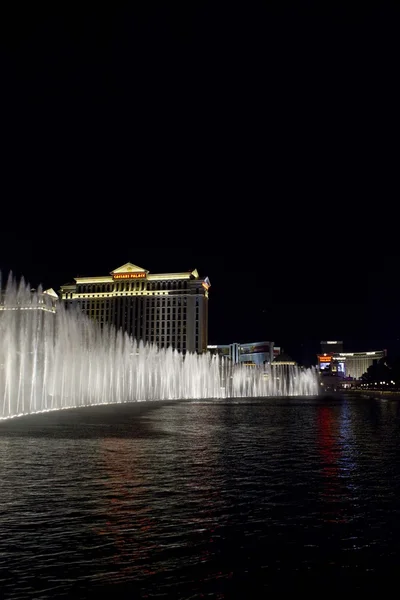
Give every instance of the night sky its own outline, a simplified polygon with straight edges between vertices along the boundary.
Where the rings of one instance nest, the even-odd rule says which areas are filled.
[[[283,1],[250,5],[198,2],[166,8],[165,3],[141,3],[127,8],[17,7],[1,9],[2,136],[0,269],[25,275],[35,287],[39,282],[55,288],[79,275],[102,275],[130,260],[152,272],[197,270],[211,279],[209,343],[271,339],[301,361],[313,364],[320,339],[343,339],[347,350],[387,348],[393,355],[400,354],[398,224],[398,71],[400,11],[398,3],[302,3],[301,9]]]

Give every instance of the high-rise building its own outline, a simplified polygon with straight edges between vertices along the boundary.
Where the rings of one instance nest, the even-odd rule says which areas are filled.
[[[208,328],[208,292],[210,285],[209,277],[201,278],[196,269],[189,272],[154,274],[129,262],[106,275],[91,277],[77,277],[74,282],[61,286],[60,297],[67,307],[77,305],[91,318],[103,325],[109,324],[122,329],[138,340],[156,344],[162,348],[172,347],[182,352],[207,352]]]
[[[343,341],[322,341],[320,342],[321,348],[321,353],[327,353],[327,354],[343,352]]]

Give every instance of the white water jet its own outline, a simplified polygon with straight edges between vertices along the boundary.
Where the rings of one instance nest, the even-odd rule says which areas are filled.
[[[315,369],[304,369],[294,366],[272,366],[251,368],[241,365],[234,365],[209,354],[183,354],[171,349],[159,350],[155,345],[138,343],[127,335],[110,327],[101,328],[78,310],[65,310],[63,304],[54,305],[54,300],[40,289],[33,292],[23,279],[17,284],[10,274],[5,290],[1,291],[0,278],[0,419],[51,410],[101,404],[156,400],[307,395],[318,395],[318,378]]]

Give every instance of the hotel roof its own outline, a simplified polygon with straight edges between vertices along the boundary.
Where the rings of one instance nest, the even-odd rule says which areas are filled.
[[[195,269],[189,271],[174,273],[166,273],[152,274],[147,270],[130,262],[129,262],[111,271],[109,275],[97,276],[86,276],[82,277],[78,276],[74,278],[76,283],[80,284],[87,283],[110,283],[114,281],[115,275],[119,275],[125,273],[143,273],[145,278],[150,281],[159,280],[169,280],[173,279],[177,280],[188,279],[194,279],[207,280],[207,285],[210,286],[209,278],[200,278],[198,271]],[[61,286],[62,288],[76,285],[73,283],[68,283]]]

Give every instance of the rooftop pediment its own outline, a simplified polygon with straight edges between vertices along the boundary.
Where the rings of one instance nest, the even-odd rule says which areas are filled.
[[[147,273],[148,271],[130,262],[129,262],[113,270],[110,274],[112,275],[122,273],[131,273],[129,272],[135,273],[133,272],[139,273],[137,272]]]

